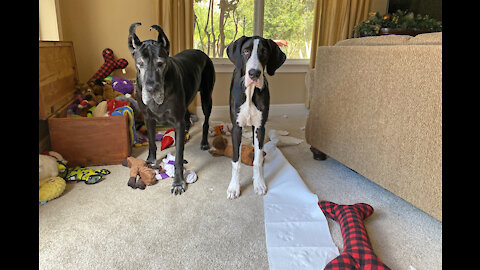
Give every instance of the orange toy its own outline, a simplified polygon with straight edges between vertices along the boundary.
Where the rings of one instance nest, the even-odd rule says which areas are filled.
[[[216,136],[212,143],[213,149],[208,150],[211,155],[216,156],[222,156],[233,157],[233,149],[232,145],[228,145],[227,139],[221,136]],[[248,145],[241,145],[240,154],[240,158],[241,162],[248,165],[253,166],[254,156],[254,146]],[[266,154],[264,151],[264,157]]]

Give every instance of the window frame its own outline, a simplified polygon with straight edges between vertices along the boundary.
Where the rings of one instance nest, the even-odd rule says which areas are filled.
[[[285,62],[276,72],[279,73],[306,73],[309,68],[310,58],[304,59],[289,59],[287,58]],[[264,18],[264,7],[265,3],[264,0],[254,0],[254,24],[253,35],[263,36]],[[225,73],[230,73],[234,71],[234,67],[228,58],[211,57],[216,72]]]

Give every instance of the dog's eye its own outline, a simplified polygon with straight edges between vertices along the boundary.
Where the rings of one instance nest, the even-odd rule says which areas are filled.
[[[138,61],[137,63],[139,67],[143,67],[144,65],[143,61]]]
[[[247,55],[251,52],[247,49],[245,49],[243,52],[244,55]]]

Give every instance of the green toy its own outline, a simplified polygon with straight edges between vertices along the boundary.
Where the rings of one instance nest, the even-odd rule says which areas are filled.
[[[69,172],[65,179],[65,180],[70,181],[83,181],[87,184],[94,184],[102,180],[103,176],[106,175],[110,174],[110,171],[106,169],[94,170],[93,169],[80,167],[76,167],[76,168]]]

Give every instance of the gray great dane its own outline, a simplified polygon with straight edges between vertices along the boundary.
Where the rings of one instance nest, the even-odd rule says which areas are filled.
[[[211,60],[203,51],[190,49],[181,52],[169,58],[169,40],[160,26],[154,25],[150,27],[159,32],[157,40],[146,40],[141,42],[135,33],[136,27],[142,23],[134,23],[129,27],[128,46],[133,58],[137,72],[137,87],[136,100],[132,98],[125,98],[143,113],[147,129],[149,144],[149,151],[146,163],[155,164],[157,147],[155,143],[155,132],[156,122],[173,126],[175,130],[176,157],[175,162],[175,174],[171,189],[172,194],[182,194],[186,189],[186,184],[183,173],[184,147],[184,137],[190,126],[190,114],[187,109],[188,105],[192,102],[198,90],[200,93],[202,110],[205,116],[201,144],[201,149],[206,150],[210,148],[207,138],[209,125],[209,119],[212,108],[212,93],[215,80],[215,70]]]

